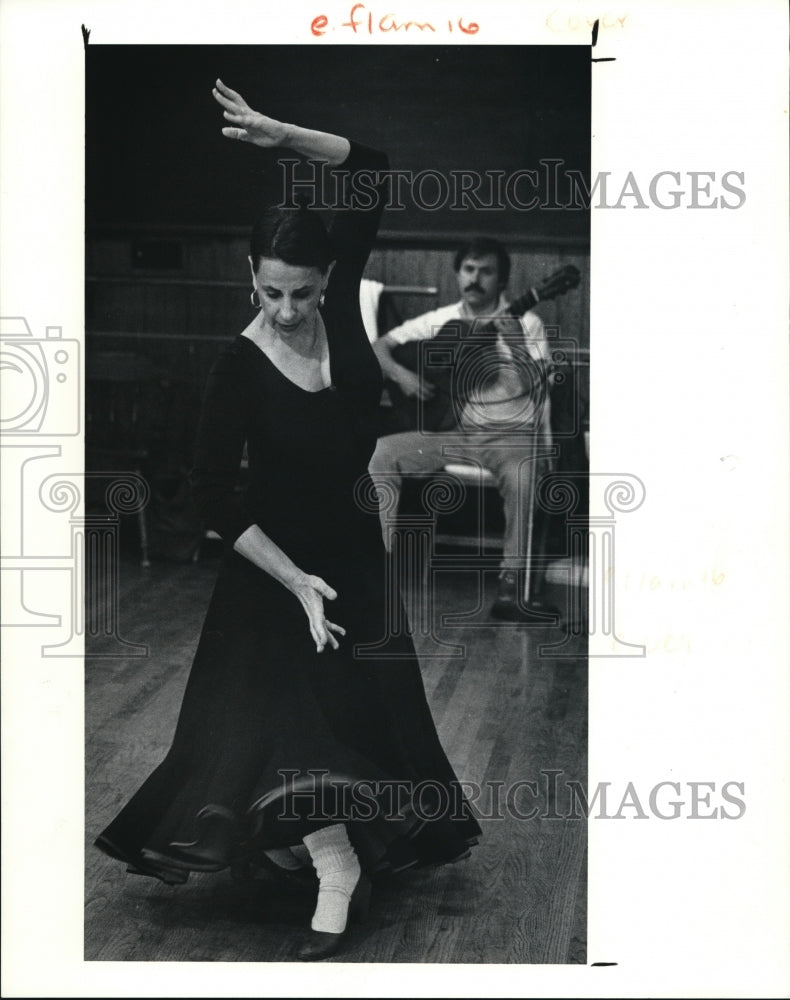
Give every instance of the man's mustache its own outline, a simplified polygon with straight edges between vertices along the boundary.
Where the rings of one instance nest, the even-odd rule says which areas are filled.
[[[473,283],[467,286],[464,290],[466,292],[471,291],[475,291],[483,295],[484,291],[478,284]]]

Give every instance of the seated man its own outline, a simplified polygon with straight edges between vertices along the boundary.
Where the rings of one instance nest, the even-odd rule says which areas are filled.
[[[518,318],[510,316],[505,292],[510,272],[510,258],[501,243],[491,238],[475,238],[457,250],[454,263],[461,299],[453,304],[428,312],[404,323],[373,342],[384,376],[405,396],[428,405],[437,388],[396,359],[399,345],[434,338],[445,324],[462,321],[494,321],[494,332],[479,370],[489,372],[486,393],[457,400],[458,422],[449,430],[426,431],[424,422],[417,430],[380,437],[369,467],[372,479],[399,491],[403,475],[436,472],[455,459],[467,458],[492,471],[504,503],[505,528],[498,594],[492,613],[499,617],[517,618],[524,581],[523,573],[532,542],[530,526],[534,486],[537,476],[546,470],[552,453],[545,372],[549,354],[541,319],[531,311]],[[534,371],[542,372],[542,387],[535,387]],[[383,523],[385,543],[389,545],[387,526]],[[548,610],[532,599],[536,610]]]

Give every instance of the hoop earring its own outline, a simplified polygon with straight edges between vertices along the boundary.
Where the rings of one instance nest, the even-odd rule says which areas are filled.
[[[257,290],[254,286],[250,295],[250,300],[253,308],[257,309],[261,309],[261,303],[259,297],[257,303],[256,300]]]
[[[320,308],[324,306],[325,298],[325,293],[323,290],[320,295],[318,304]]]

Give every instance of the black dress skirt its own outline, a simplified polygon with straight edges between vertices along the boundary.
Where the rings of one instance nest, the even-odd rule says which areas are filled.
[[[223,537],[225,552],[187,684],[172,745],[166,757],[98,838],[95,844],[136,871],[173,883],[183,882],[190,871],[213,871],[253,860],[265,849],[298,843],[306,834],[335,822],[345,823],[365,869],[377,872],[452,861],[465,854],[481,833],[438,739],[411,638],[391,622],[403,620],[397,590],[389,579],[374,493],[366,468],[376,443],[376,415],[381,389],[381,374],[359,312],[359,283],[384,204],[381,196],[375,208],[340,210],[330,232],[338,255],[321,311],[330,350],[331,387],[309,393],[288,379],[250,339],[240,336],[223,351],[210,373],[197,439],[193,491],[208,523]],[[236,537],[255,523],[304,571],[321,577],[339,593],[326,615],[347,629],[338,649],[317,654],[301,604],[287,589],[232,549]],[[386,169],[383,155],[354,144],[343,171]],[[236,483],[246,442],[249,472],[242,492]]]

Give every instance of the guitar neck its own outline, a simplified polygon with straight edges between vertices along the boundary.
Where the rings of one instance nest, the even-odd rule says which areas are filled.
[[[501,315],[510,317],[519,318],[525,313],[536,305],[539,300],[533,289],[532,289],[509,304]],[[482,330],[477,330],[476,333],[494,333],[497,329],[495,322],[491,321],[483,326]]]
[[[513,317],[519,317],[534,307],[539,301],[535,293],[534,289],[530,289],[528,292],[518,298],[507,307],[506,314]]]
[[[532,288],[514,301],[506,309],[504,315],[518,318],[531,309],[539,302],[552,299],[579,285],[581,276],[578,268],[572,265],[565,265],[553,274],[537,288]],[[491,323],[485,326],[485,332],[491,332],[496,329],[495,324]]]

